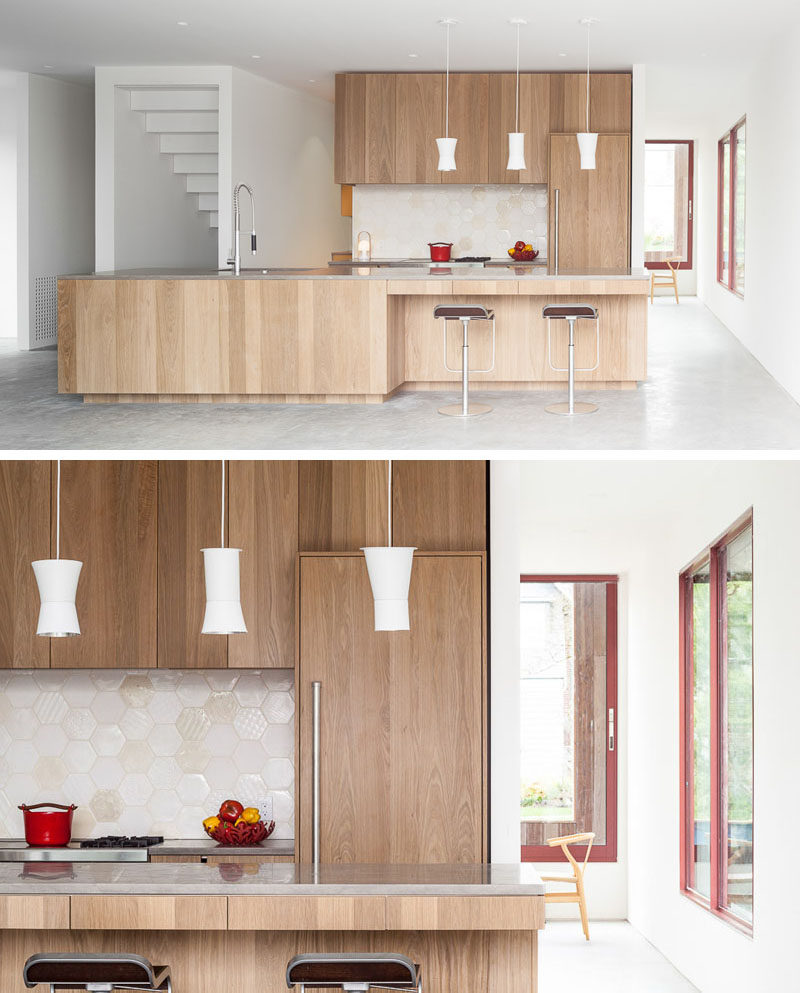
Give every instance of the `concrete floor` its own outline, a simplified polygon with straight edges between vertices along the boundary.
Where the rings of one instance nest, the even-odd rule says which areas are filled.
[[[539,990],[561,993],[697,993],[696,988],[684,977],[637,931],[627,922],[590,922],[590,942],[584,940],[578,920],[571,922],[549,922],[539,937]]]
[[[651,308],[648,381],[635,391],[586,393],[601,406],[598,412],[569,419],[548,414],[542,408],[556,396],[550,392],[493,393],[476,389],[473,394],[496,407],[492,413],[464,421],[438,415],[437,408],[457,395],[437,393],[402,394],[382,405],[84,405],[79,398],[56,395],[56,351],[18,352],[12,342],[0,339],[0,449],[375,450],[727,450],[800,449],[800,407],[696,298],[684,298],[679,306],[663,297]]]

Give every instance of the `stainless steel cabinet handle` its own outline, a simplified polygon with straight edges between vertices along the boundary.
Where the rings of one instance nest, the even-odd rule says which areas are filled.
[[[556,274],[558,273],[559,261],[559,220],[560,198],[560,189],[554,189],[554,269]]]
[[[313,680],[312,685],[312,862],[315,866],[319,865],[320,859],[320,700],[321,682]]]

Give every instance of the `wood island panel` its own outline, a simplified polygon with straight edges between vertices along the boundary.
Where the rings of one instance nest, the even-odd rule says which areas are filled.
[[[60,929],[70,929],[70,896],[20,894],[22,895],[0,895],[0,929]],[[7,986],[0,986],[4,991]]]
[[[71,906],[71,926],[73,930],[144,930],[225,930],[227,926],[227,898],[223,896],[126,896],[74,895],[69,898]]]
[[[411,896],[387,896],[386,901],[386,926],[388,930],[488,931],[515,930],[533,930],[543,928],[545,919],[544,897],[518,896],[455,897]]]
[[[381,896],[358,896],[354,897],[336,896],[230,896],[228,900],[228,930],[335,931],[367,931],[382,930],[386,927],[385,910],[385,898]]]

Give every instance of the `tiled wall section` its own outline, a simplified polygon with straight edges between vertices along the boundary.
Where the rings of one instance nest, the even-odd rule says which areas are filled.
[[[136,671],[107,670],[39,671],[0,671],[0,837],[22,837],[23,827],[18,804],[51,801],[78,804],[73,823],[73,837],[157,833],[169,838],[203,838],[202,819],[216,812],[223,799],[234,797],[271,813],[277,824],[273,838],[294,837],[294,680],[292,670],[238,671]]]
[[[358,233],[363,230],[369,231],[372,239],[372,253],[374,258],[429,258],[428,243],[439,241],[454,242],[453,257],[466,255],[505,258],[508,250],[519,239],[539,249],[542,260],[547,255],[547,187],[543,185],[517,185],[479,186],[361,185],[354,188],[353,207],[353,249],[355,253]]]

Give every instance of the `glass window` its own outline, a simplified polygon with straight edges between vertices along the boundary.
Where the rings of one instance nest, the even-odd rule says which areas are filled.
[[[614,860],[616,852],[616,577],[522,577],[520,592],[521,653],[520,704],[522,734],[520,811],[522,858],[527,861],[553,861],[553,852],[546,844],[548,837],[590,831],[596,833],[591,858]]]
[[[682,889],[715,913],[749,930],[753,925],[753,568],[752,516],[749,512],[681,574],[682,712]]]
[[[645,147],[645,186],[644,195],[645,217],[645,264],[650,269],[666,268],[666,260],[680,259],[680,268],[692,268],[693,214],[693,141],[647,141]]]
[[[719,161],[718,194],[718,236],[717,261],[718,281],[741,297],[744,293],[745,279],[745,189],[746,167],[746,121],[743,119],[720,140],[718,148]]]

